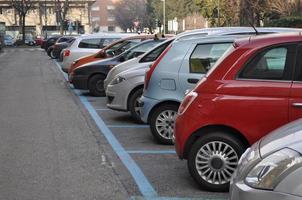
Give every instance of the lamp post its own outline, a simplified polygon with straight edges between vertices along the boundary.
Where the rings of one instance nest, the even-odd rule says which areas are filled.
[[[47,4],[46,0],[45,0],[44,5],[44,13],[45,17],[44,15],[45,19],[45,37],[47,40],[47,12],[46,14],[47,10]]]
[[[161,0],[163,3],[163,33],[165,36],[166,32],[166,15],[165,17],[166,13],[166,1],[165,0]]]

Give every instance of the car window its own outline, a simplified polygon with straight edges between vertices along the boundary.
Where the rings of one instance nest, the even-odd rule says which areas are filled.
[[[80,48],[84,48],[99,49],[100,47],[100,40],[102,39],[98,38],[95,38],[91,39],[85,39],[81,40],[81,41],[78,46]]]
[[[286,69],[287,59],[289,55],[289,51],[288,47],[277,47],[270,49],[260,53],[253,58],[244,68],[239,75],[239,78],[246,79],[253,79],[274,80],[286,80]]]
[[[59,43],[65,42],[69,40],[70,40],[70,38],[62,37],[63,38],[58,38],[60,39],[56,42]]]
[[[113,42],[118,39],[121,39],[119,38],[105,38],[101,40],[101,44],[100,48],[103,48],[107,46]]]
[[[127,52],[125,56],[124,55],[126,61],[127,60],[128,60],[143,54],[144,53],[153,48],[159,43],[163,41],[151,41],[153,42],[148,42],[137,46],[132,48],[129,52]]]
[[[173,40],[169,40],[171,41],[166,42],[153,50],[143,57],[140,61],[141,62],[152,62],[156,60],[167,47]]]
[[[197,45],[190,57],[190,73],[202,73],[204,74],[208,72],[211,68],[217,61],[226,51],[230,47],[232,43],[217,43],[215,44],[201,44]]]

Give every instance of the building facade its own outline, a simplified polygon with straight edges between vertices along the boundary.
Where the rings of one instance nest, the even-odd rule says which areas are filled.
[[[74,0],[64,1],[60,0],[61,4],[57,4],[58,1],[33,0],[33,6],[29,11],[26,17],[26,33],[34,35],[45,35],[46,30],[50,34],[58,34],[60,31],[60,26],[61,22],[58,18],[58,13],[61,12],[63,7],[64,7],[64,3],[68,2],[66,15],[65,19],[72,23],[73,27],[72,33],[74,34],[79,32],[79,29],[83,29],[80,31],[87,33],[90,31],[90,13],[92,4],[96,1],[92,0]],[[7,32],[10,32],[11,35],[15,35],[19,34],[20,30],[20,18],[15,8],[10,5],[9,1],[0,0],[0,21],[5,22]]]
[[[94,32],[122,32],[122,30],[117,25],[114,14],[115,7],[114,4],[115,0],[96,0],[94,4],[92,4],[90,14],[91,12],[91,19],[90,17],[91,23],[91,30]]]

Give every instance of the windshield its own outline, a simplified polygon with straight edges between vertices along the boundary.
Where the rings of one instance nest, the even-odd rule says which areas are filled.
[[[148,42],[141,44],[138,45],[134,47],[127,52],[126,52],[124,56],[125,60],[128,60],[139,56],[140,55],[141,55],[153,48],[159,43],[163,41],[157,40],[159,41],[153,40],[155,41]]]

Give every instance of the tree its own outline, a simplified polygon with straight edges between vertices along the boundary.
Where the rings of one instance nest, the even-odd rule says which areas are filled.
[[[134,28],[139,29],[142,27],[145,27],[148,23],[148,17],[146,14],[146,4],[145,0],[134,0],[136,1],[130,0],[124,0],[116,2],[115,7],[115,11],[114,9],[113,13],[116,19],[116,21],[119,25],[124,31],[127,31],[127,29],[134,30]],[[133,22],[135,21],[139,22],[139,26],[135,28]]]
[[[260,26],[260,22],[263,21],[267,12],[270,8],[267,0],[241,0],[240,5],[241,14],[240,12],[241,25],[247,25],[252,24],[258,26]]]
[[[156,18],[155,14],[155,10],[152,4],[152,1],[154,0],[147,0],[146,3],[146,14],[147,12],[146,20],[146,24],[148,28],[150,33],[152,34],[153,32],[153,30],[155,26],[155,18]]]
[[[60,0],[55,0],[56,13],[56,17],[57,21],[60,25],[60,34],[63,34],[64,32],[64,21],[65,23],[67,13],[69,9],[69,0],[63,0],[63,2]]]
[[[31,9],[33,9],[33,6],[34,4],[32,0],[11,0],[11,5],[16,11],[19,17],[19,25],[21,26],[22,34],[22,42],[24,45],[25,41],[25,30],[26,16]]]

